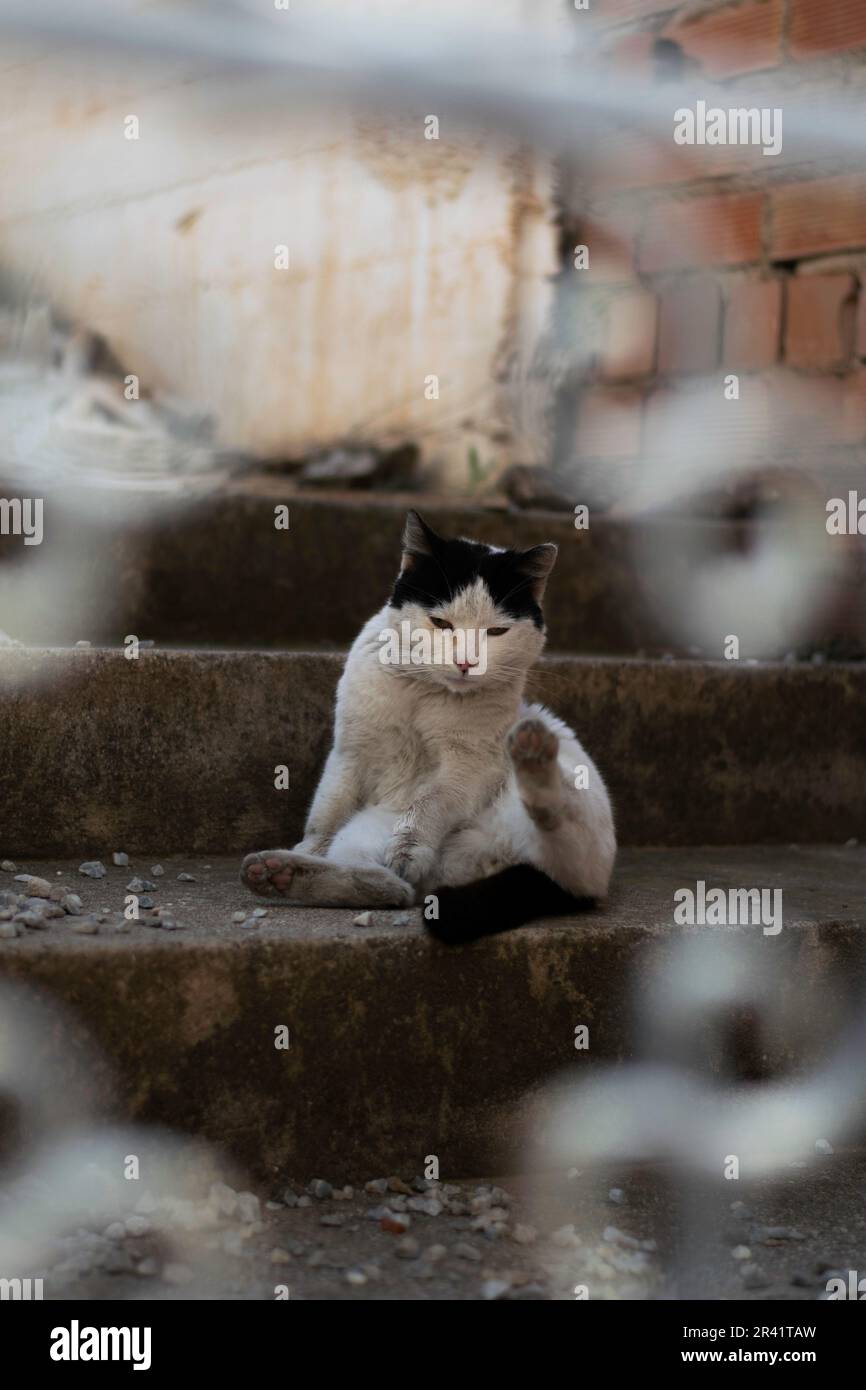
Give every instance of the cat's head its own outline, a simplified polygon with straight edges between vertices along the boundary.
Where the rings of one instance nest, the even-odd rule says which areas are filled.
[[[390,599],[391,613],[400,629],[400,671],[466,695],[496,685],[518,685],[544,648],[545,630],[541,604],[545,586],[558,552],[554,544],[542,544],[523,551],[503,549],[464,539],[446,539],[436,534],[415,511],[409,511],[404,529],[401,567]],[[408,633],[412,647],[407,653],[405,639]]]

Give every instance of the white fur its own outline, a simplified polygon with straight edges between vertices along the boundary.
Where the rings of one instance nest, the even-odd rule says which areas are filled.
[[[366,624],[351,649],[337,692],[334,743],[309,812],[304,838],[293,852],[275,851],[299,869],[285,895],[289,900],[362,906],[410,904],[437,886],[464,884],[519,862],[536,865],[576,896],[603,897],[607,891],[616,849],[611,807],[603,779],[571,729],[543,706],[523,702],[526,675],[544,647],[544,636],[528,618],[517,621],[497,610],[484,584],[477,582],[433,611],[459,628],[508,626],[506,634],[488,639],[486,673],[467,676],[454,666],[385,665],[380,660],[380,633],[409,619],[413,628],[432,626],[423,607],[384,608]],[[507,747],[508,734],[525,719],[541,722],[528,736],[556,750],[545,730],[559,741],[555,759],[528,764]],[[589,787],[575,790],[575,768],[588,767]]]

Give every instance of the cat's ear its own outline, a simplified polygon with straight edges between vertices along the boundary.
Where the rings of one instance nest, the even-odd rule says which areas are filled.
[[[558,547],[552,543],[543,543],[520,554],[518,561],[517,570],[529,579],[529,588],[536,602],[540,604],[549,577],[557,557]]]
[[[410,510],[407,515],[402,538],[402,551],[401,572],[410,567],[415,559],[432,556],[441,539],[426,523],[417,511]]]

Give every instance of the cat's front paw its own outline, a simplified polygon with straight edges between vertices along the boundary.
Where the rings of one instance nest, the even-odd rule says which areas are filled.
[[[430,875],[436,860],[436,852],[431,847],[418,843],[409,835],[401,833],[392,837],[385,849],[384,862],[386,867],[410,884],[417,885]]]

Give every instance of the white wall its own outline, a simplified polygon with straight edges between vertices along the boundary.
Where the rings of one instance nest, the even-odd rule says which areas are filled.
[[[186,397],[217,414],[221,442],[268,456],[287,456],[352,435],[384,439],[420,434],[427,458],[456,483],[465,478],[468,444],[477,440],[483,460],[507,461],[507,448],[488,443],[506,419],[495,380],[520,325],[542,322],[555,258],[545,162],[496,144],[487,132],[456,133],[446,111],[396,114],[292,107],[273,98],[258,78],[203,77],[182,63],[118,66],[4,43],[0,71],[0,270],[23,278],[67,315],[103,333],[126,368],[139,374],[144,386]],[[528,11],[523,0],[498,0],[491,5],[438,2],[432,14],[465,13],[475,23],[498,22]],[[418,0],[341,0],[355,15],[360,8],[418,14]],[[440,117],[440,141],[425,141],[423,117]],[[131,113],[140,119],[140,139],[125,140],[123,121]],[[290,270],[274,269],[274,246],[289,245]],[[440,377],[440,400],[424,400],[424,378]]]

